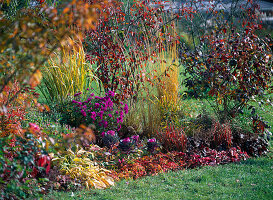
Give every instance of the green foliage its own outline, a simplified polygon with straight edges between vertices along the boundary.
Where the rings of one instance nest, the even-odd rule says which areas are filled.
[[[43,155],[48,153],[42,147],[41,141],[36,138],[30,131],[26,132],[24,137],[12,137],[14,136],[4,137],[0,138],[0,175],[1,173],[0,179],[1,181],[0,185],[0,189],[1,193],[0,198],[26,198],[30,194],[34,192],[38,192],[40,190],[35,185],[29,184],[35,178],[41,177],[41,175],[45,173],[45,169],[39,166],[37,161],[38,155]]]

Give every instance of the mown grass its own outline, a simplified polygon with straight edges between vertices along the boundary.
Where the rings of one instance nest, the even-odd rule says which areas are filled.
[[[53,192],[43,198],[48,200],[59,199],[92,199],[96,200],[135,199],[187,199],[244,199],[252,200],[272,199],[273,195],[273,166],[272,151],[266,157],[252,158],[242,162],[230,164],[214,167],[208,166],[197,169],[189,169],[181,171],[171,172],[161,174],[154,176],[147,177],[136,180],[124,180],[117,182],[116,186],[103,190],[85,190],[72,193],[73,192]]]

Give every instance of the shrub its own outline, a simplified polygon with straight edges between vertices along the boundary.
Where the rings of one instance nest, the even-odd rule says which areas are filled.
[[[74,1],[70,3],[64,3],[62,8],[49,7],[47,4],[43,4],[32,9],[23,9],[16,13],[15,17],[9,18],[0,10],[0,42],[0,58],[1,62],[0,75],[0,93],[3,93],[6,86],[11,87],[14,81],[18,81],[20,90],[13,95],[8,97],[8,102],[15,100],[18,94],[24,91],[25,87],[29,85],[33,88],[39,84],[42,76],[40,69],[48,59],[51,54],[67,41],[68,36],[72,37],[81,36],[81,32],[76,31],[76,29],[71,29],[71,26],[78,26],[78,28],[95,28],[93,23],[96,19],[92,5],[83,4],[83,1]],[[5,105],[0,104],[1,110]],[[55,31],[57,26],[59,31]]]
[[[97,73],[98,77],[101,81],[103,86],[106,90],[111,90],[119,94],[119,97],[123,100],[128,98],[137,97],[139,91],[143,82],[146,80],[151,81],[150,77],[154,77],[154,72],[146,73],[146,65],[147,63],[156,61],[156,55],[159,50],[160,41],[165,41],[161,43],[175,39],[168,36],[168,33],[160,30],[165,28],[169,25],[169,21],[165,20],[162,6],[154,7],[149,5],[150,1],[138,1],[119,2],[117,1],[110,4],[103,4],[102,7],[97,24],[97,29],[86,32],[85,44],[87,51],[87,58],[91,63],[96,65]],[[177,16],[171,16],[171,21]],[[105,13],[109,14],[106,17]]]
[[[240,114],[243,108],[247,106],[253,97],[261,97],[273,91],[270,85],[272,85],[272,52],[270,38],[261,39],[254,32],[262,28],[256,15],[257,7],[254,1],[248,4],[234,3],[239,1],[234,1],[231,10],[228,14],[230,18],[220,17],[221,13],[211,10],[212,14],[211,21],[214,22],[219,19],[224,21],[218,24],[216,28],[210,29],[206,27],[199,29],[195,29],[193,23],[191,31],[194,36],[193,40],[195,47],[192,52],[183,53],[181,58],[182,62],[185,67],[187,76],[186,81],[186,85],[189,90],[190,95],[196,97],[200,97],[214,100],[213,107],[220,123],[224,123],[227,119],[229,120]],[[191,20],[195,16],[193,11]],[[212,22],[212,26],[217,25]]]
[[[0,105],[4,106],[0,109],[0,136],[3,137],[11,135],[22,135],[21,121],[25,118],[26,110],[27,107],[29,107],[32,101],[32,96],[27,92],[23,93],[18,83],[19,82],[15,82],[10,86],[6,86],[3,91],[0,95],[1,96],[0,101]],[[10,96],[12,96],[16,95],[17,93],[17,97],[11,104],[9,101]]]

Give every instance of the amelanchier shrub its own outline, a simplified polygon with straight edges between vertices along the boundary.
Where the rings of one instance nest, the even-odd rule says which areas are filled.
[[[216,112],[217,116],[221,123],[227,119],[231,119],[242,112],[242,109],[248,105],[252,98],[257,97],[263,97],[265,94],[272,93],[272,60],[272,40],[270,37],[260,38],[256,35],[256,31],[262,29],[257,14],[257,5],[253,1],[249,1],[246,5],[242,4],[238,7],[233,6],[228,14],[229,17],[224,17],[223,10],[214,10],[208,11],[211,15],[210,21],[214,22],[215,28],[204,31],[200,31],[193,39],[195,43],[194,51],[182,52],[181,59],[182,63],[185,67],[187,76],[186,83],[189,95],[196,97],[207,98],[212,98],[215,103],[213,107]],[[261,133],[265,126],[259,118],[253,118],[253,123],[261,125],[258,128]],[[192,12],[192,15],[196,17],[201,14]],[[220,24],[217,19],[221,20]]]

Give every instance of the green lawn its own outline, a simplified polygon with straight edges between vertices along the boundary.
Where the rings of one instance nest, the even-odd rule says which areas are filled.
[[[115,187],[103,190],[99,190],[81,191],[72,193],[58,192],[53,192],[42,199],[59,199],[96,199],[101,200],[124,199],[167,199],[171,200],[176,199],[243,199],[253,200],[272,199],[273,195],[273,165],[272,152],[265,157],[254,158],[238,163],[214,167],[203,167],[199,169],[183,170],[184,171],[171,172],[151,177],[147,177],[136,180],[124,180],[117,183]]]

